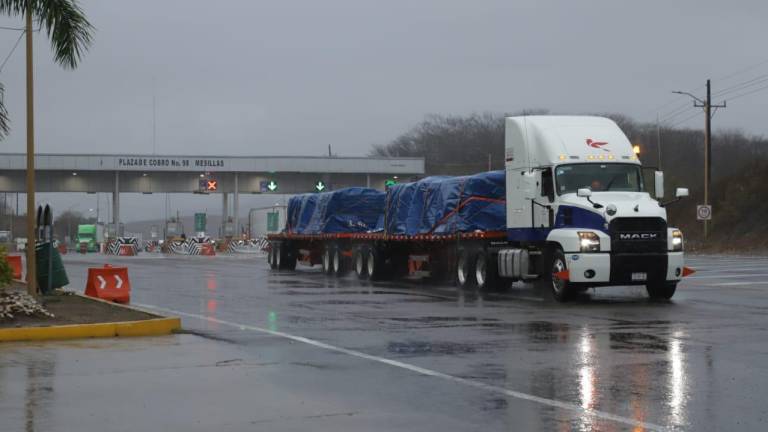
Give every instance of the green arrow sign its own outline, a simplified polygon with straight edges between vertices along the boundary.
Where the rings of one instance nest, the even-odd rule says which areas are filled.
[[[269,191],[273,192],[278,189],[278,185],[275,181],[271,180],[268,184],[267,187],[269,190]]]
[[[326,187],[326,186],[323,181],[318,181],[315,186],[315,188],[318,192],[322,192]]]
[[[386,188],[390,187],[398,183],[397,182],[397,181],[393,179],[389,179],[385,180],[385,184],[384,182]]]

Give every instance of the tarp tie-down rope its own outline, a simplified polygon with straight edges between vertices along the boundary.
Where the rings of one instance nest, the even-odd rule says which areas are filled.
[[[460,212],[461,209],[468,204],[473,201],[480,201],[485,202],[502,204],[506,203],[506,199],[497,199],[478,196],[471,196],[465,200],[460,203],[456,208],[447,214],[442,218],[429,230],[428,234],[432,234],[438,227],[444,224],[447,219]],[[455,231],[455,220],[454,222],[454,233]]]

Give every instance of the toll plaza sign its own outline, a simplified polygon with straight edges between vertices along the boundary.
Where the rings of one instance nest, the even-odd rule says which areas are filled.
[[[223,169],[227,168],[226,159],[212,158],[208,159],[200,158],[178,158],[156,157],[119,157],[117,160],[117,168],[131,169],[156,168],[167,169],[198,170]]]

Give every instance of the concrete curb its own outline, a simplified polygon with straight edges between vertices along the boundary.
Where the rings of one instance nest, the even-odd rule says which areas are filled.
[[[59,340],[89,338],[122,337],[152,336],[167,335],[181,329],[181,321],[179,317],[165,317],[137,308],[121,305],[90,297],[73,294],[94,301],[102,302],[116,307],[120,307],[152,314],[158,318],[144,320],[103,323],[65,325],[38,327],[0,328],[0,342],[44,340]]]

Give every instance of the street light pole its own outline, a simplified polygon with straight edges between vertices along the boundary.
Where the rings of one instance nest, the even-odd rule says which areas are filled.
[[[27,293],[35,297],[37,293],[37,283],[35,249],[35,214],[35,190],[34,135],[33,60],[33,52],[32,9],[28,3],[26,10],[26,23],[25,27],[26,39],[26,100],[27,164],[26,182],[27,204],[27,247]]]

